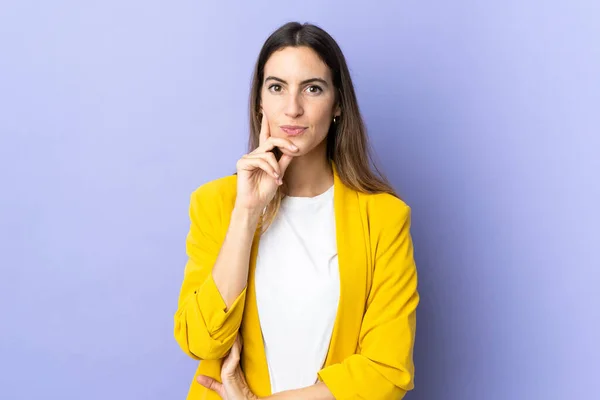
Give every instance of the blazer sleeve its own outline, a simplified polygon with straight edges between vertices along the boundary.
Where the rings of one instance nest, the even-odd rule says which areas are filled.
[[[413,245],[410,233],[410,208],[403,204],[401,210],[385,217],[385,227],[380,230],[377,246],[372,286],[367,299],[367,305],[360,332],[357,354],[352,355],[341,362],[324,368],[318,373],[319,377],[328,387],[336,399],[367,399],[374,400],[401,399],[414,385],[413,349],[416,329],[416,309],[419,302],[419,295],[417,291],[417,274],[413,254]]]
[[[192,194],[189,209],[190,227],[186,240],[186,252],[188,257],[184,271],[184,277],[178,301],[178,307],[174,317],[174,336],[182,350],[196,360],[222,359],[232,346],[241,323],[246,294],[245,288],[228,310],[212,276],[212,271],[224,239],[228,226],[222,226],[220,211],[218,206],[221,200],[213,188],[202,186]]]

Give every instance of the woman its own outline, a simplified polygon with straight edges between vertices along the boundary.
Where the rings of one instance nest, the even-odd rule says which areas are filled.
[[[183,351],[201,362],[187,399],[252,399],[270,397],[277,399],[399,399],[413,387],[414,366],[412,358],[418,301],[417,276],[410,233],[410,211],[380,175],[371,170],[365,130],[345,59],[336,42],[326,32],[311,24],[287,23],[272,34],[264,44],[257,62],[252,83],[250,152],[237,161],[237,173],[202,185],[192,195],[190,209],[191,226],[186,243],[188,259],[175,318],[175,336]]]

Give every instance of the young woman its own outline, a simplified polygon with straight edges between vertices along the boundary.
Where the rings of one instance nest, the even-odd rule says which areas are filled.
[[[237,162],[237,173],[202,185],[192,194],[190,209],[191,226],[186,242],[188,259],[175,318],[175,337],[182,349],[200,363],[187,399],[378,399],[399,399],[413,387],[413,350],[419,297],[410,228],[410,209],[371,165],[366,134],[346,62],[340,48],[330,35],[312,24],[287,23],[272,34],[264,44],[257,61],[252,84],[250,114],[250,151]]]

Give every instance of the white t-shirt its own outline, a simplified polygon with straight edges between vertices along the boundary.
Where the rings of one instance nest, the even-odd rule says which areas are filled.
[[[273,223],[260,239],[255,274],[257,305],[273,393],[310,386],[317,381],[317,373],[323,366],[328,350],[337,311],[340,289],[332,186],[329,190],[315,197],[287,197],[283,199],[281,207]]]

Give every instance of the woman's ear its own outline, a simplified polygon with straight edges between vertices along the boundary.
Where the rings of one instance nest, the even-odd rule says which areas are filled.
[[[333,113],[334,117],[340,117],[341,115],[341,107],[338,105],[336,105],[335,109],[334,107],[334,111]]]
[[[341,105],[340,99],[338,94],[336,97],[335,103],[333,109],[333,115],[334,117],[338,117],[342,114]]]

